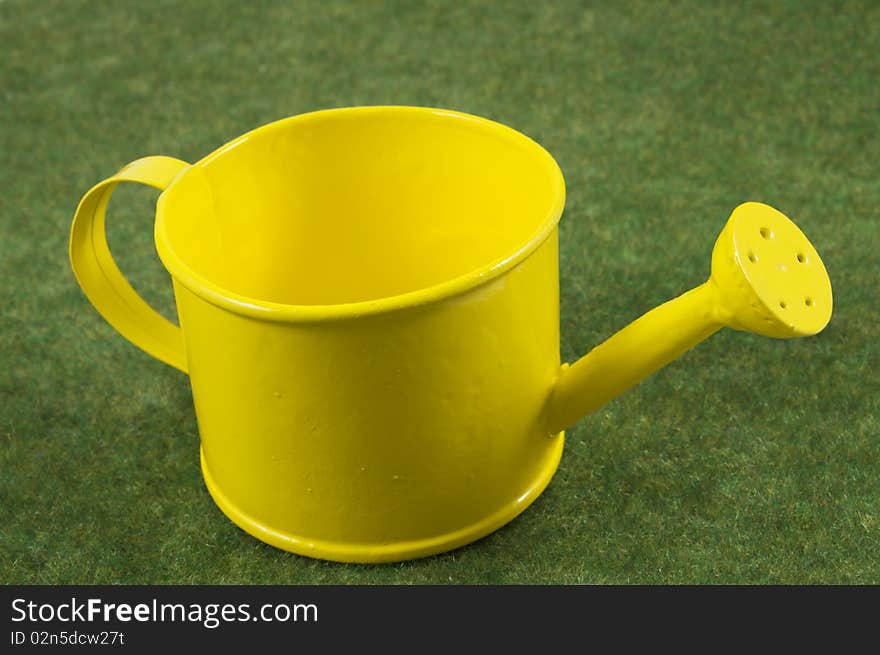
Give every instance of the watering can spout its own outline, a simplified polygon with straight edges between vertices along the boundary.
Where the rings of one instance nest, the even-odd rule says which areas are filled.
[[[717,239],[712,255],[711,276],[706,282],[646,313],[574,363],[562,365],[548,404],[548,423],[552,434],[563,430],[670,362],[723,327],[728,327],[776,338],[814,335],[821,331],[830,320],[832,309],[832,291],[827,272],[816,250],[801,231],[782,213],[762,203],[748,202],[736,208]]]

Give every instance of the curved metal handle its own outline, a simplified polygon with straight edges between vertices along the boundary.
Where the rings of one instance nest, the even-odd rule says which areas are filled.
[[[105,230],[105,212],[112,192],[119,182],[135,182],[163,189],[190,164],[170,157],[154,156],[137,160],[126,166],[113,176],[97,184],[85,194],[78,206],[72,222],[69,246],[70,261],[75,277],[86,296],[102,316],[124,337],[149,354],[183,372],[187,372],[186,354],[181,330],[156,311],[140,297],[120,271],[108,247]]]

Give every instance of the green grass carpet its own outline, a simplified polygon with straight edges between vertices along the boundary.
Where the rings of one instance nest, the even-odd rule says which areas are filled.
[[[110,2],[5,0],[0,5],[0,531],[0,583],[880,583],[879,275],[880,271],[880,5],[875,2],[328,2]],[[320,108],[365,104],[409,104],[448,107],[493,118],[533,136],[556,156],[567,178],[568,202],[561,226],[562,355],[573,359],[647,309],[705,279],[712,242],[732,209],[743,200],[763,200],[791,216],[819,248],[833,281],[836,313],[824,334],[783,342],[726,330],[571,429],[560,470],[543,496],[521,517],[488,538],[448,554],[398,565],[356,566],[315,561],[272,549],[235,528],[216,508],[202,485],[197,458],[198,435],[187,378],[129,345],[98,316],[76,286],[67,261],[68,228],[76,202],[91,185],[138,156],[162,153],[193,161],[240,133],[275,119]],[[122,268],[152,303],[172,314],[171,286],[151,244],[154,192],[121,187],[110,210],[110,240]]]

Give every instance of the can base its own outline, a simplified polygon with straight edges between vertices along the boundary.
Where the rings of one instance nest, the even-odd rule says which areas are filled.
[[[353,563],[387,563],[420,558],[451,550],[475,541],[493,532],[512,520],[526,509],[546,489],[558,466],[564,446],[564,433],[560,433],[545,465],[533,482],[519,497],[504,505],[500,509],[477,522],[456,531],[424,539],[377,545],[321,541],[277,531],[260,523],[241,511],[218,489],[207,468],[204,453],[200,450],[201,467],[205,484],[214,502],[231,521],[246,532],[269,545],[304,556],[326,560]]]

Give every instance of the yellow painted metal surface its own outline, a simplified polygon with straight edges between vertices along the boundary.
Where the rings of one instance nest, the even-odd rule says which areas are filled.
[[[86,193],[73,220],[70,259],[80,286],[102,315],[134,344],[190,375],[201,440],[201,461],[207,487],[220,508],[240,527],[270,544],[305,555],[343,561],[382,562],[424,556],[468,543],[503,525],[525,509],[547,485],[561,458],[563,429],[724,325],[780,337],[820,331],[831,315],[830,285],[817,253],[788,219],[765,205],[750,202],[737,209],[716,245],[710,281],[647,314],[570,367],[559,362],[557,225],[564,203],[564,178],[550,155],[527,137],[491,121],[451,111],[409,107],[366,107],[322,111],[282,120],[241,136],[192,166],[164,156],[140,159]],[[180,329],[148,307],[124,280],[106,246],[103,217],[112,188],[123,180],[165,188],[158,202],[155,235],[158,253],[173,279]]]
[[[831,318],[832,295],[829,277],[817,252],[800,230],[783,214],[763,203],[747,202],[735,209],[717,240],[712,255],[711,275],[708,281],[642,316],[570,366],[564,365],[548,411],[550,429],[562,429],[593,411],[725,326],[777,338],[813,335],[822,330]]]

